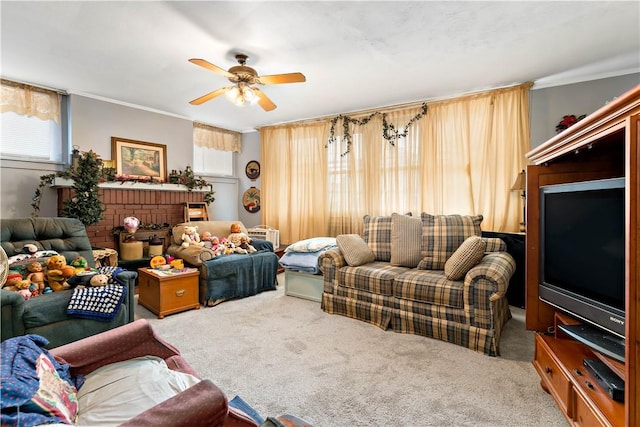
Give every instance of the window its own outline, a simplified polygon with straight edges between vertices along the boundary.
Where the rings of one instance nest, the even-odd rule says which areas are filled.
[[[194,144],[193,159],[193,165],[194,173],[202,175],[212,175],[233,176],[233,152],[219,150],[212,148],[198,146]]]
[[[233,152],[241,152],[241,139],[239,133],[206,125],[199,123],[193,123],[193,169],[195,174],[211,175],[233,176],[234,172],[233,167],[234,161]]]
[[[64,99],[59,93],[2,80],[2,114],[0,114],[1,133],[0,144],[0,153],[2,157],[20,160],[62,162],[62,140],[63,128],[61,118],[61,105]]]

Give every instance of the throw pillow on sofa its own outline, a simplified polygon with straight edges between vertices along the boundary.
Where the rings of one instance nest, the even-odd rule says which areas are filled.
[[[421,218],[393,213],[391,217],[392,218],[391,235],[391,251],[390,264],[396,266],[402,266],[411,268],[415,268],[421,260],[422,225]]]
[[[423,212],[421,215],[422,225],[422,240],[421,249],[422,259],[418,265],[417,269],[428,270],[444,270],[445,263],[449,258],[468,237],[473,236],[481,236],[481,230],[480,225],[483,219],[482,215],[471,216],[455,215],[431,215]]]
[[[375,255],[368,245],[359,234],[355,234],[338,235],[336,239],[338,247],[342,253],[345,260],[349,266],[360,266],[375,261]]]
[[[369,215],[365,215],[363,219],[364,224],[363,233],[364,242],[366,242],[373,252],[376,260],[381,261],[389,262],[391,258],[391,242],[392,216],[379,216],[373,217]],[[411,211],[405,215],[411,216]]]
[[[447,279],[456,281],[463,279],[468,271],[473,267],[480,262],[484,255],[486,244],[485,240],[478,236],[471,236],[465,240],[446,262],[444,269]]]

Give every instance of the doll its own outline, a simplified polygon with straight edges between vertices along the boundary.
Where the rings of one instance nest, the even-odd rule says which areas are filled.
[[[29,273],[26,278],[31,284],[35,285],[36,289],[40,295],[44,292],[45,286],[45,276],[42,264],[37,261],[32,261],[27,267]]]

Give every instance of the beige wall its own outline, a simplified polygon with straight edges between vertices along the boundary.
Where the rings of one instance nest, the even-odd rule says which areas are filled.
[[[71,143],[80,147],[82,151],[93,150],[106,160],[111,158],[111,136],[167,145],[167,169],[181,169],[192,164],[192,122],[187,119],[78,95],[70,95]],[[640,83],[640,73],[561,86],[533,89],[530,96],[531,132],[531,148],[536,147],[555,135],[555,126],[565,114],[589,114],[620,94]],[[214,184],[216,201],[210,207],[212,219],[240,220],[248,227],[261,224],[260,213],[249,213],[242,206],[242,195],[251,185],[261,189],[259,177],[256,181],[249,180],[244,173],[245,165],[251,160],[260,160],[260,141],[259,132],[243,133],[243,152],[234,155],[235,177],[204,177]],[[41,176],[61,169],[62,165],[20,162],[1,159],[0,164],[0,217],[12,218],[32,215],[31,199]],[[57,193],[51,189],[46,189],[41,206],[41,216],[56,216]],[[260,165],[263,169],[269,165]]]

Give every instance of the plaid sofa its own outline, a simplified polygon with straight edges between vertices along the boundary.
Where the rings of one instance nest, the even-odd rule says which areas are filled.
[[[338,314],[368,322],[385,330],[390,328],[396,332],[416,334],[451,342],[493,356],[499,355],[499,341],[503,326],[511,317],[506,292],[509,281],[515,270],[515,261],[506,251],[506,245],[501,239],[481,237],[480,223],[483,216],[440,215],[434,216],[423,213],[420,218],[409,219],[405,214],[380,217],[365,217],[363,239],[374,254],[376,260],[360,265],[349,265],[347,259],[352,258],[344,247],[324,252],[319,258],[319,266],[325,278],[321,305],[324,312]],[[445,270],[449,269],[448,260],[464,263],[468,269],[460,280],[451,280]],[[467,252],[460,252],[468,239],[481,244],[477,262],[466,263]],[[408,228],[395,223],[408,223],[412,224]],[[405,256],[396,256],[404,250]]]

